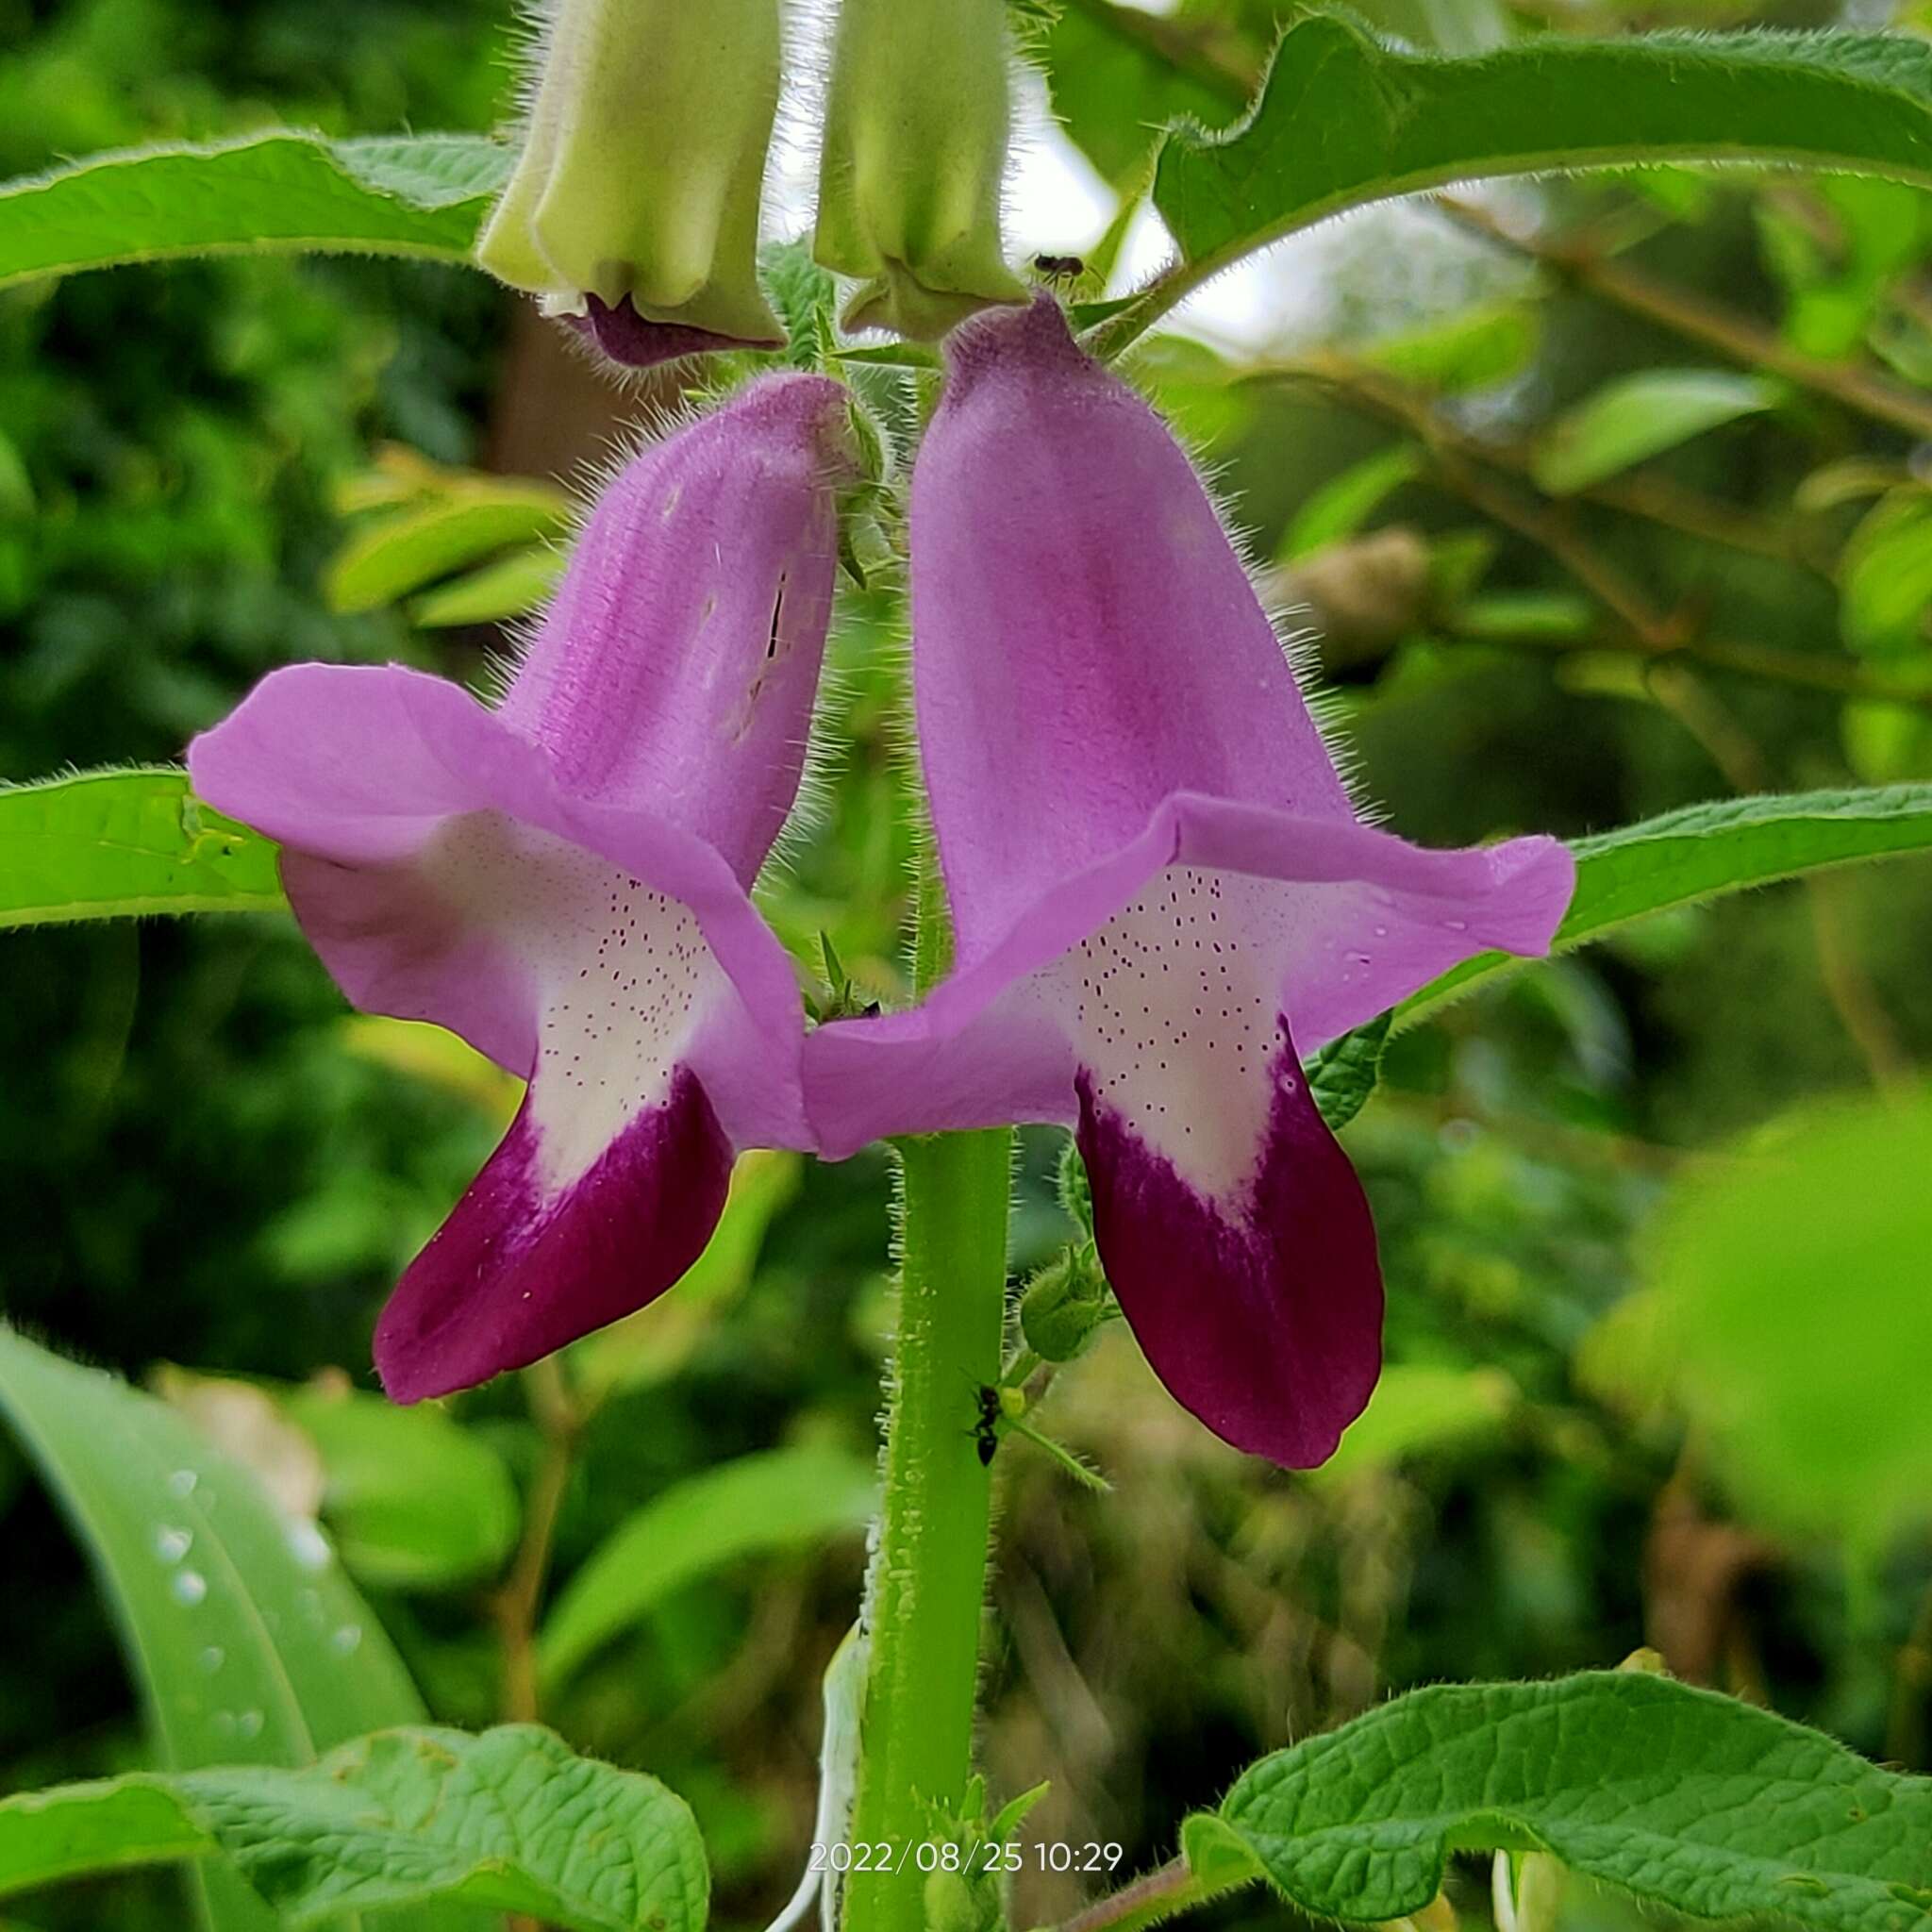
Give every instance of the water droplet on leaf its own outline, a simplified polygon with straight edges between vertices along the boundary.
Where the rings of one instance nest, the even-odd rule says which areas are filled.
[[[302,1521],[291,1524],[287,1532],[287,1547],[299,1566],[312,1572],[325,1568],[331,1560],[332,1553],[327,1541],[317,1524],[309,1521]]]

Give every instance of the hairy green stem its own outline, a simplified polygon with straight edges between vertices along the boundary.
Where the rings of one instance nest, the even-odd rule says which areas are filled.
[[[991,1528],[991,1469],[980,1454],[981,1390],[1000,1381],[1004,1349],[1007,1227],[1010,1182],[1010,1130],[999,1129],[908,1140],[897,1146],[900,1272],[897,1329],[889,1395],[882,1513],[869,1590],[871,1657],[861,1724],[861,1760],[850,1835],[854,1866],[845,1891],[845,1932],[924,1932],[925,1917],[919,1846],[934,1835],[934,1814],[958,1810],[971,1772],[982,1610]],[[942,975],[949,949],[941,893],[929,857],[922,888],[915,978],[922,991]]]
[[[924,1918],[918,1845],[934,1834],[929,1807],[957,1808],[970,1773],[991,1508],[991,1478],[977,1438],[981,1388],[999,1382],[1003,1340],[1010,1133],[999,1130],[908,1141],[899,1148],[901,1274],[899,1313],[886,1447],[883,1511],[871,1590],[871,1663],[861,1728],[862,1758],[851,1836],[856,1860],[888,1867],[854,1873],[848,1881],[846,1932],[923,1932]]]
[[[1253,1881],[1258,1873],[1234,1864],[1208,1876],[1191,1872],[1185,1857],[1177,1857],[1168,1864],[1131,1882],[1127,1886],[1092,1903],[1057,1928],[1057,1932],[1138,1932],[1208,1902]]]

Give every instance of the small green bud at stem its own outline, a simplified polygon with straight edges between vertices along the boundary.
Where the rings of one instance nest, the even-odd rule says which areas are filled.
[[[758,288],[756,268],[761,183],[779,91],[781,41],[778,0],[558,0],[547,25],[523,155],[476,246],[479,264],[502,279],[574,313],[591,298],[613,310],[627,302],[640,322],[716,335],[724,343],[777,344],[784,335]]]
[[[865,281],[843,318],[849,327],[884,326],[911,337],[935,338],[986,305],[1024,301],[1027,291],[1006,264],[1000,242],[999,201],[1009,127],[1008,51],[1004,0],[843,0],[838,25],[820,176],[814,258],[824,266]]]
[[[991,1900],[993,1910],[990,1912],[972,1878],[959,1872],[940,1868],[926,1877],[924,1890],[925,1918],[929,1932],[985,1932],[996,1920],[997,1898]]]
[[[1028,1347],[1045,1362],[1066,1362],[1081,1353],[1097,1329],[1118,1312],[1091,1243],[1070,1247],[1033,1274],[1023,1295],[1020,1307],[1021,1327]]]

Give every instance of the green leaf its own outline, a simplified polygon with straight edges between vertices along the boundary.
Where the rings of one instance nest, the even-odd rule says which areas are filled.
[[[418,627],[432,628],[497,623],[532,614],[543,607],[557,588],[567,559],[564,552],[553,543],[541,543],[517,550],[422,595],[409,608],[410,618]]]
[[[1863,781],[1876,785],[1932,778],[1932,717],[1920,708],[1877,700],[1845,704],[1840,713],[1840,740],[1848,766]]]
[[[1792,493],[1792,508],[1808,515],[1817,514],[1860,500],[1882,496],[1894,488],[1911,482],[1909,472],[1898,463],[1854,456],[1826,462],[1807,475]]]
[[[176,1771],[224,1762],[299,1766],[344,1739],[421,1717],[422,1705],[381,1628],[341,1573],[316,1524],[282,1515],[247,1470],[227,1459],[174,1409],[107,1374],[72,1365],[0,1326],[0,1409],[84,1541],[118,1620],[162,1765]],[[204,1874],[217,1924],[251,1928],[266,1923],[230,1872],[217,1866]]]
[[[1312,1095],[1326,1125],[1336,1133],[1352,1121],[1374,1092],[1379,1077],[1380,1063],[1393,1016],[1387,1012],[1324,1044],[1304,1066]]]
[[[592,1407],[616,1390],[658,1382],[679,1367],[711,1321],[750,1288],[772,1221],[799,1191],[802,1164],[798,1154],[776,1150],[750,1150],[734,1163],[725,1207],[704,1250],[678,1282],[675,1293],[583,1339],[571,1349],[570,1363],[580,1397]]]
[[[1182,1856],[1191,1874],[1208,1893],[1244,1885],[1267,1876],[1246,1840],[1215,1813],[1194,1813],[1184,1820],[1181,1834]]]
[[[1542,1683],[1433,1687],[1409,1693],[1333,1732],[1263,1759],[1243,1774],[1219,1808],[1222,1820],[1246,1840],[1276,1887],[1311,1918],[1362,1923],[1400,1920],[1436,1899],[1451,1851],[1547,1850],[1575,1871],[1653,1904],[1703,1919],[1784,1919],[1830,1932],[1920,1932],[1932,1924],[1932,1781],[1879,1771],[1832,1740],[1753,1707],[1645,1674],[1615,1671]]]
[[[137,1773],[128,1776],[18,1794],[0,1802],[0,1897],[70,1879],[143,1865],[206,1857],[217,1851],[215,1839],[187,1814],[179,1798],[164,1778]]]
[[[1932,1098],[1923,1093],[1807,1107],[1675,1180],[1646,1246],[1645,1289],[1619,1305],[1586,1341],[1586,1375],[1646,1408],[1661,1394],[1690,1419],[1704,1451],[1752,1518],[1782,1533],[1843,1540],[1863,1558],[1877,1557],[1900,1532],[1932,1521],[1932,1406],[1924,1398],[1924,1364],[1932,1359],[1932,1297],[1925,1292],[1926,1257],[1932,1250]]]
[[[1928,609],[1932,608],[1932,503],[1913,491],[1901,491],[1886,496],[1868,513],[1847,541],[1841,562],[1840,632],[1849,649],[1874,658],[1912,654],[1924,648]]]
[[[1541,37],[1462,58],[1414,53],[1378,42],[1344,17],[1319,13],[1298,20],[1283,37],[1257,96],[1241,122],[1218,133],[1184,124],[1172,128],[1159,153],[1152,198],[1182,255],[1181,268],[1099,332],[1101,346],[1114,351],[1191,290],[1240,257],[1353,207],[1456,182],[1555,170],[1627,166],[1645,161],[1780,160],[1932,184],[1932,47],[1910,37],[1838,33],[1654,34],[1612,40]]]
[[[1142,181],[1158,128],[1183,116],[1215,125],[1239,113],[1240,98],[1230,99],[1225,76],[1194,74],[1176,64],[1158,21],[1120,17],[1122,8],[1091,9],[1076,5],[1060,8],[1041,45],[1056,118],[1111,186],[1122,191]]]
[[[1565,592],[1526,591],[1491,592],[1461,602],[1455,608],[1453,628],[1457,636],[1475,641],[1497,638],[1582,638],[1591,636],[1599,626],[1599,609],[1587,599]]]
[[[941,366],[937,351],[925,345],[908,341],[895,341],[888,343],[837,348],[832,358],[837,364],[910,370],[924,373],[934,372]]]
[[[1779,385],[1763,377],[1714,370],[1650,369],[1609,382],[1549,425],[1531,465],[1537,485],[1552,495],[1580,491],[1722,425],[1775,407],[1784,394]]]
[[[22,279],[135,262],[247,251],[349,251],[464,261],[490,201],[508,174],[510,150],[486,138],[453,135],[333,141],[309,133],[274,132],[219,144],[161,146],[106,155],[0,187],[0,286]]]
[[[1393,1468],[1409,1458],[1495,1437],[1517,1405],[1521,1393],[1508,1376],[1497,1369],[1396,1363],[1385,1367],[1365,1411],[1346,1429],[1337,1452],[1308,1478],[1324,1484],[1359,1474]]]
[[[702,1932],[709,1883],[695,1825],[684,1803],[655,1779],[575,1757],[556,1735],[535,1725],[507,1725],[475,1736],[450,1729],[393,1729],[350,1743],[306,1770],[230,1767],[168,1777],[142,1775],[36,1793],[0,1803],[0,1892],[140,1862],[228,1855],[289,1927],[342,1924],[342,1915],[437,1901],[526,1914],[572,1932]]]
[[[1394,491],[1422,475],[1425,466],[1423,453],[1412,444],[1401,443],[1371,455],[1328,480],[1305,500],[1287,528],[1277,553],[1278,561],[1293,561],[1355,534]]]
[[[1572,843],[1579,867],[1576,891],[1552,951],[1570,952],[1640,918],[1761,884],[1862,860],[1932,850],[1932,785],[1761,796],[1700,805]],[[1481,953],[1422,989],[1396,1009],[1396,1024],[1405,1027],[1447,1001],[1525,964],[1509,955]]]
[[[1202,450],[1224,446],[1238,436],[1252,413],[1253,392],[1238,380],[1234,366],[1208,345],[1176,336],[1159,335],[1141,342],[1121,372],[1149,397],[1184,442]]]
[[[865,1527],[876,1507],[875,1477],[872,1464],[842,1451],[799,1446],[748,1456],[677,1484],[625,1520],[574,1577],[546,1621],[539,1644],[540,1668],[547,1680],[557,1682],[677,1589],[740,1557],[820,1542]]]
[[[1771,266],[1785,283],[1790,297],[1783,332],[1801,353],[1824,359],[1839,359],[1860,352],[1886,292],[1894,278],[1914,269],[1921,258],[1928,210],[1924,195],[1908,186],[1881,180],[1830,175],[1806,185],[1805,220],[1774,195],[1759,195],[1754,204]],[[1826,234],[1821,236],[1816,218],[1822,214]]]
[[[325,593],[331,608],[342,613],[384,607],[435,580],[509,547],[560,535],[569,523],[568,502],[560,492],[541,485],[488,485],[474,483],[458,487],[359,530],[335,558],[325,580]]]
[[[289,1391],[278,1398],[283,1412],[316,1443],[326,1479],[322,1507],[345,1566],[369,1584],[403,1590],[446,1589],[493,1576],[517,1538],[520,1511],[515,1488],[501,1458],[483,1441],[431,1406],[400,1408],[376,1394],[308,1387]]]
[[[1523,373],[1534,361],[1541,341],[1541,315],[1538,308],[1514,301],[1488,304],[1464,310],[1423,327],[1373,341],[1360,351],[1361,360],[1406,382],[1439,392],[1459,394],[1505,382]]]
[[[707,1915],[708,1880],[698,1833],[688,1807],[657,1779],[576,1757],[556,1735],[536,1725],[508,1725],[475,1736],[446,1729],[390,1732],[353,1744],[304,1773],[200,1773],[180,1780],[192,1807],[290,1926],[332,1921],[341,1913],[440,1898],[525,1914],[580,1932],[699,1932]]]
[[[185,773],[169,767],[90,773],[0,790],[0,927],[166,913],[273,910],[283,907],[273,843],[193,799]]]
[[[810,247],[803,237],[766,244],[758,250],[759,280],[784,327],[787,342],[785,359],[791,367],[821,372],[825,364],[822,346],[828,341],[835,342],[839,295],[835,277],[812,258]]]

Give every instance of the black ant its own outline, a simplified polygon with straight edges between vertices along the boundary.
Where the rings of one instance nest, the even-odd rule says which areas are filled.
[[[1039,276],[1051,280],[1077,280],[1085,272],[1085,263],[1080,257],[1069,255],[1038,254],[1033,258],[1032,267]]]
[[[990,1468],[997,1451],[1000,1436],[1007,1427],[1026,1438],[1058,1463],[1064,1472],[1084,1486],[1103,1491],[1109,1490],[1107,1480],[1061,1445],[1039,1431],[1024,1419],[1028,1406],[1023,1391],[1013,1385],[974,1384],[977,1417],[973,1432],[981,1466]]]
[[[1002,1391],[991,1385],[978,1385],[976,1389],[977,1419],[974,1431],[979,1459],[983,1467],[991,1467],[998,1445],[998,1425],[1004,1416]]]

